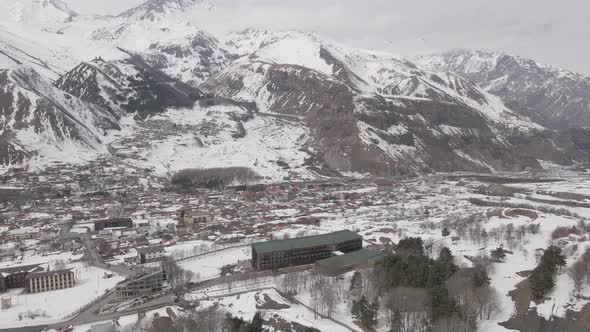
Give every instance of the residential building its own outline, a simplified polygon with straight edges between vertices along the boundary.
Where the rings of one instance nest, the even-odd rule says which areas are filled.
[[[284,240],[277,240],[252,244],[252,264],[255,269],[260,270],[275,269],[289,266],[309,264],[313,263],[319,260],[331,257],[332,253],[338,251],[346,253],[362,249],[362,236],[349,230],[344,230],[331,233]]]
[[[101,231],[105,229],[106,228],[132,228],[133,226],[133,222],[131,218],[114,218],[110,219],[100,220],[94,221],[95,229],[95,231]]]
[[[69,288],[74,287],[75,283],[75,277],[74,272],[70,269],[66,269],[62,270],[59,270],[40,272],[29,273],[26,278],[26,290],[30,293],[35,293],[48,291]]]
[[[149,263],[154,262],[161,261],[165,253],[163,245],[154,245],[152,246],[140,247],[136,249],[138,253],[138,259],[141,264]]]
[[[25,288],[25,281],[28,274],[36,272],[44,271],[44,269],[38,265],[28,265],[22,266],[12,267],[0,269],[0,292],[4,292],[9,289],[18,288]]]
[[[210,223],[214,220],[213,216],[206,211],[198,210],[189,210],[181,211],[181,222],[186,225],[201,224],[205,224]]]
[[[8,234],[10,240],[14,241],[39,238],[38,237],[40,236],[40,232],[38,228],[30,227],[21,227],[23,228],[13,229],[15,230],[10,230]]]
[[[141,297],[145,295],[149,296],[162,291],[164,278],[164,273],[161,269],[157,271],[149,272],[129,280],[124,281],[117,285],[115,289],[117,303]]]
[[[378,191],[391,191],[395,189],[395,181],[391,180],[383,179],[379,179],[375,180],[375,182],[376,186],[377,184]]]

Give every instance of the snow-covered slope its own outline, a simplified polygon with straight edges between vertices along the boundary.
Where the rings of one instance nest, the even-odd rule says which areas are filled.
[[[515,112],[504,104],[501,99],[455,73],[430,66],[424,67],[390,54],[351,48],[309,33],[288,31],[273,32],[250,29],[217,38],[191,22],[191,11],[210,8],[204,2],[190,0],[176,1],[150,0],[117,16],[94,16],[75,15],[75,11],[51,1],[49,7],[35,7],[39,14],[27,16],[34,24],[12,18],[7,24],[7,31],[18,31],[4,53],[2,62],[5,67],[28,63],[55,81],[54,86],[117,117],[124,113],[142,113],[146,116],[181,109],[193,109],[197,100],[201,103],[236,102],[247,109],[257,122],[259,116],[286,116],[306,133],[305,145],[294,141],[280,143],[305,149],[305,167],[319,174],[333,175],[343,172],[366,172],[383,175],[418,172],[467,170],[471,171],[520,170],[526,167],[538,167],[537,158],[565,164],[580,156],[573,149],[579,146],[559,133],[546,130],[525,115]],[[269,132],[282,132],[285,121],[269,121]],[[220,135],[221,145],[229,144],[228,135]],[[207,157],[218,152],[212,144]],[[191,152],[185,151],[182,158],[171,158],[180,162]],[[55,11],[64,13],[70,18],[63,20]],[[288,167],[302,166],[299,159]],[[23,44],[16,37],[34,42]],[[242,123],[247,132],[248,123]],[[50,20],[41,17],[58,17]],[[19,44],[27,47],[10,47]]]
[[[225,45],[212,35],[202,31],[197,31],[177,38],[172,38],[153,43],[149,47],[151,56],[149,57],[155,65],[163,69],[169,75],[189,84],[196,86],[229,65],[238,56],[230,52]]]
[[[451,71],[463,76],[482,87],[491,93],[498,96],[515,110],[533,118],[546,126],[564,129],[575,127],[590,127],[590,78],[581,75],[557,68],[537,63],[533,60],[510,55],[502,52],[458,51],[421,57],[417,59],[420,64],[433,70],[445,72]]]
[[[74,162],[81,161],[98,153],[105,152],[104,139],[109,130],[119,130],[118,118],[98,106],[81,100],[54,87],[51,82],[41,76],[30,67],[22,65],[9,70],[0,70],[0,100],[2,141],[0,146],[3,165],[17,164],[28,158],[34,158],[36,163],[46,160],[57,160]]]
[[[138,6],[125,11],[118,15],[118,17],[143,20],[156,20],[168,14],[185,11],[196,7],[208,10],[212,10],[214,7],[211,3],[201,0],[148,0]]]
[[[91,61],[82,63],[61,77],[55,82],[55,86],[85,101],[104,107],[114,114],[125,112],[146,115],[152,113],[165,111],[168,107],[191,107],[202,94],[199,90],[187,84],[177,80],[156,69],[145,62],[141,55],[129,51],[129,57],[123,60],[107,62],[101,58],[97,58]]]
[[[501,170],[517,170],[529,166],[536,167],[536,159],[542,157],[543,153],[521,153],[513,138],[517,137],[526,144],[539,145],[547,142],[546,157],[566,163],[569,159],[538,133],[546,131],[543,127],[510,110],[499,99],[455,74],[447,73],[441,74],[423,69],[405,60],[382,54],[348,48],[323,40],[316,35],[294,32],[273,34],[250,29],[229,36],[228,44],[243,50],[258,45],[259,49],[247,56],[243,56],[221,72],[205,82],[201,87],[206,92],[221,96],[255,103],[261,112],[285,114],[299,118],[309,126],[314,134],[314,145],[317,159],[328,164],[334,170],[385,174],[432,171],[474,170],[478,171]]]

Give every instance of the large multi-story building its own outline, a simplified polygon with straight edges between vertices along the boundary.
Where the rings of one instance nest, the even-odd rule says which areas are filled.
[[[205,224],[210,223],[214,220],[213,216],[206,211],[198,210],[193,210],[189,209],[181,212],[181,221],[184,225]]]
[[[149,272],[129,280],[124,281],[118,284],[115,289],[116,297],[116,301],[121,302],[141,297],[145,295],[149,296],[161,291],[162,291],[165,278],[165,273],[161,270],[156,270],[158,271]]]
[[[95,231],[101,231],[105,229],[106,228],[132,228],[133,226],[133,222],[131,218],[111,218],[113,219],[100,220],[94,221],[95,229]]]
[[[25,288],[25,280],[28,274],[36,272],[44,271],[44,269],[38,265],[28,265],[26,266],[22,266],[12,267],[0,269],[0,292],[4,292],[9,289],[18,288]]]
[[[35,293],[48,291],[69,288],[74,287],[75,283],[75,276],[73,271],[69,269],[62,270],[59,270],[40,272],[29,273],[26,278],[26,282],[25,286],[27,291],[30,293]]]
[[[332,276],[338,275],[353,270],[373,267],[383,262],[385,256],[380,252],[367,249],[362,249],[356,251],[340,255],[338,255],[315,262],[314,268],[316,271],[325,275]]]
[[[256,243],[252,245],[252,264],[255,269],[262,270],[275,269],[290,266],[309,264],[313,263],[319,260],[331,257],[333,252],[341,252],[346,253],[362,249],[362,236],[349,230],[344,230],[332,233],[291,239],[270,241],[266,242]]]
[[[23,227],[21,228],[12,230],[8,233],[10,240],[14,241],[32,239],[39,238],[41,233],[39,229],[38,228],[30,227]]]

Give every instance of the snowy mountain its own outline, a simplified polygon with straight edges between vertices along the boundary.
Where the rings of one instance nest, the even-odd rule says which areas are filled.
[[[324,162],[333,170],[387,175],[391,174],[436,171],[470,170],[475,171],[506,170],[518,170],[528,166],[537,167],[536,159],[542,155],[522,153],[520,146],[511,143],[514,136],[527,144],[549,146],[540,154],[559,162],[568,162],[569,158],[540,135],[546,129],[509,110],[499,99],[456,75],[447,73],[443,75],[421,69],[409,62],[386,55],[357,50],[352,50],[321,40],[318,36],[301,33],[273,34],[250,30],[238,35],[237,41],[228,41],[229,45],[262,45],[258,50],[237,60],[231,65],[205,82],[200,89],[215,95],[255,103],[260,112],[287,115],[298,118],[306,124],[314,135],[315,158]]]
[[[436,71],[446,72],[450,71],[458,74],[481,86],[490,93],[498,96],[514,110],[532,118],[545,126],[562,129],[585,127],[590,126],[590,78],[585,76],[550,66],[540,64],[532,60],[519,57],[500,52],[456,51],[441,54],[420,57],[418,61],[421,65]]]
[[[212,4],[202,0],[149,0],[138,6],[125,11],[116,16],[123,18],[128,18],[154,21],[169,13],[180,12],[196,7],[210,10],[214,8]]]
[[[262,174],[278,178],[294,173],[332,176],[351,172],[384,175],[441,171],[478,171],[521,170],[527,167],[539,167],[538,159],[567,164],[575,160],[585,160],[590,141],[583,134],[548,130],[497,91],[454,68],[445,69],[438,61],[422,58],[416,63],[385,53],[351,48],[309,33],[290,31],[274,32],[250,29],[217,37],[188,22],[189,10],[208,8],[203,1],[162,1],[150,0],[117,16],[92,17],[71,15],[71,20],[46,21],[30,16],[35,24],[12,22],[7,27],[0,44],[1,67],[10,69],[25,63],[53,81],[53,86],[104,112],[115,119],[125,114],[136,114],[141,119],[159,114],[170,114],[161,121],[179,123],[173,111],[219,114],[217,134],[201,128],[211,128],[212,119],[196,116],[206,124],[188,126],[199,139],[185,144],[193,147],[169,158],[178,161],[168,163],[157,150],[162,138],[171,134],[178,143],[185,140],[172,130],[159,132],[157,140],[142,153],[142,161],[158,169],[163,163],[167,172],[181,167],[215,165],[210,159],[222,149],[228,152],[222,163],[255,168]],[[255,152],[237,149],[233,142],[247,146],[257,146],[264,150],[257,158]],[[271,143],[287,126],[299,135],[283,135],[280,140]],[[270,133],[262,148],[259,137],[261,132]],[[46,15],[52,16],[53,9],[39,8]],[[75,11],[50,3],[66,13]],[[190,158],[191,154],[203,156],[199,159]],[[283,152],[281,146],[292,147]]]
[[[0,71],[0,114],[1,132],[0,157],[3,165],[17,165],[31,157],[33,164],[44,159],[77,162],[90,158],[98,153],[106,153],[105,140],[109,130],[120,130],[119,119],[122,114],[113,114],[94,104],[83,101],[55,87],[46,79],[29,66],[20,65],[11,69]]]
[[[149,48],[152,55],[148,56],[147,60],[171,76],[194,86],[197,86],[208,78],[222,70],[238,57],[225,45],[212,35],[202,31],[198,31],[194,33],[190,33],[179,38],[163,40],[150,45]]]

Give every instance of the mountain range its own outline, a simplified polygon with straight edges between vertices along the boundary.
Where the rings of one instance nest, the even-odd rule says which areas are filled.
[[[123,135],[133,135],[147,119],[164,116],[179,124],[178,114],[197,117],[201,123],[215,123],[216,133],[199,125],[190,128],[195,139],[177,154],[158,155],[163,140],[151,142],[139,164],[166,164],[169,171],[185,167],[244,166],[278,178],[289,176],[309,177],[369,174],[382,176],[459,171],[516,171],[541,167],[544,161],[564,165],[587,161],[590,148],[590,78],[501,52],[457,51],[405,59],[384,52],[354,49],[314,34],[296,31],[268,31],[252,29],[216,36],[186,20],[194,10],[214,11],[214,6],[198,0],[151,0],[114,16],[83,16],[58,0],[40,1],[22,1],[19,8],[5,8],[4,24],[0,26],[0,138],[0,159],[5,167],[24,164],[41,167],[48,161],[88,162],[93,156],[109,154],[108,142]],[[170,132],[170,138],[181,134]]]

